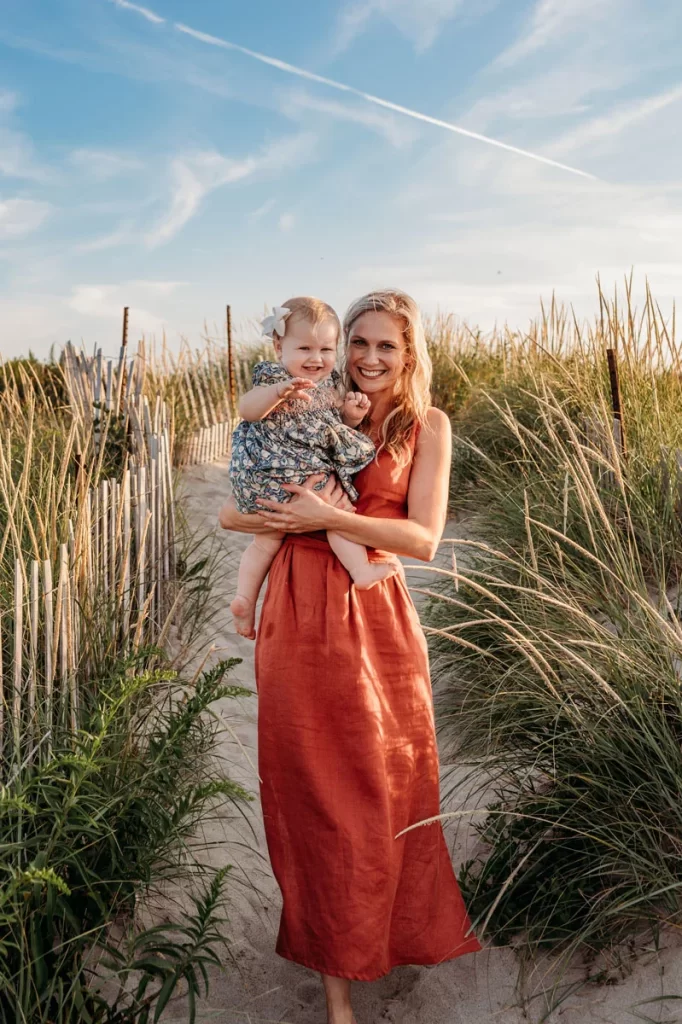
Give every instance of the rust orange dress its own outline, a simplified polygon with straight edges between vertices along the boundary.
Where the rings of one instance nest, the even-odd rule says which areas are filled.
[[[374,980],[401,964],[436,964],[482,948],[473,934],[439,822],[395,838],[403,828],[439,813],[439,769],[426,643],[402,573],[364,592],[353,590],[348,573],[334,556],[323,534],[288,535],[271,568],[256,643],[256,674],[259,702],[258,741],[263,815],[272,868],[284,899],[276,951],[282,956],[322,973],[357,980]],[[375,517],[406,518],[410,465],[402,469],[384,452],[354,479],[360,495],[357,512]]]

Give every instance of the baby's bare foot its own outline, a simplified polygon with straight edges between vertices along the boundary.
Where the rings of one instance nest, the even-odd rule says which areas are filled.
[[[358,590],[368,590],[377,584],[393,576],[400,571],[400,567],[398,563],[375,563],[369,562],[353,570],[352,577],[355,585]]]
[[[230,604],[230,610],[233,616],[234,626],[237,633],[249,639],[256,639],[255,622],[255,616],[256,608],[255,603],[240,595],[237,595]]]

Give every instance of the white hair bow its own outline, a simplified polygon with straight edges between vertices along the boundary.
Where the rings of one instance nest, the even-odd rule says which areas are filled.
[[[286,320],[291,312],[290,308],[277,306],[273,308],[273,314],[265,317],[262,322],[262,329],[263,335],[273,338],[276,333],[280,338],[284,336],[286,328]]]

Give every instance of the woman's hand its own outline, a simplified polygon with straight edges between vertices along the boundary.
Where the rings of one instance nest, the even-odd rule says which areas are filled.
[[[263,520],[263,513],[246,514],[238,512],[232,495],[220,510],[219,517],[219,523],[222,528],[234,532],[249,533],[253,534],[266,532],[269,528]],[[305,482],[302,489],[308,492],[312,492],[328,505],[349,512],[355,512],[355,508],[351,502],[345,490],[333,475],[329,478],[324,488],[318,492],[313,491],[314,486],[324,479],[323,473],[309,477]],[[287,503],[276,507],[289,510],[291,504]],[[292,503],[299,501],[299,496],[295,493],[292,498]]]
[[[327,481],[324,488],[320,491],[315,492],[329,504],[344,511],[355,512],[355,507],[352,503],[345,490],[336,477],[332,475]],[[320,482],[323,478],[322,474],[309,477],[305,482],[303,486],[307,489],[313,490],[316,484]]]
[[[305,533],[332,528],[335,522],[332,509],[341,509],[354,512],[354,508],[340,484],[334,477],[330,477],[322,491],[315,491],[313,487],[323,479],[322,474],[308,478],[303,486],[292,484],[283,484],[283,488],[292,494],[291,502],[280,503],[266,499],[258,499],[258,503],[264,506],[264,511],[257,513],[268,528],[290,533]]]

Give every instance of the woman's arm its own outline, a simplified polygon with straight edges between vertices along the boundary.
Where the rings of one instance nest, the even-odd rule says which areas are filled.
[[[220,510],[218,518],[219,524],[223,529],[250,534],[270,532],[272,528],[267,526],[258,513],[252,514],[238,512],[233,497],[230,497]],[[322,491],[313,493],[320,496],[322,503],[329,503],[345,510],[352,516],[354,509],[346,493],[336,478],[331,477]],[[323,475],[315,475],[308,478],[303,488],[304,492],[311,490],[323,479]]]
[[[218,520],[220,527],[229,531],[253,534],[271,532],[271,528],[265,525],[259,514],[247,514],[238,512],[233,497],[230,497],[220,510]]]
[[[309,403],[310,398],[304,391],[315,386],[312,381],[302,378],[293,378],[289,380],[281,381],[268,385],[258,386],[245,393],[240,400],[238,409],[240,417],[244,420],[250,422],[258,421],[264,418],[278,405],[287,398],[293,396]]]
[[[315,492],[304,492],[293,485],[286,488],[299,495],[299,500],[291,505],[262,501],[269,510],[257,514],[270,529],[278,529],[288,532],[306,532],[322,529],[336,530],[348,539],[366,546],[430,562],[434,558],[446,522],[451,450],[451,429],[447,415],[432,407],[427,414],[427,427],[420,432],[410,477],[407,519],[386,519],[347,513],[340,509],[327,506],[317,498]]]

